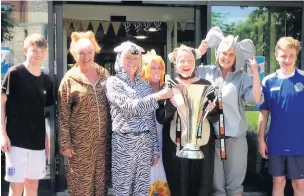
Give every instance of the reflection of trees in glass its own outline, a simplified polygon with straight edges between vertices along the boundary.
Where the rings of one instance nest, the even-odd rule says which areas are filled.
[[[234,23],[225,23],[225,19],[234,13],[225,14],[217,13],[212,13],[212,26],[220,26],[224,33],[226,35],[230,34],[235,35],[239,35],[239,40],[246,38],[252,39],[255,44],[256,50],[257,55],[265,56],[267,66],[265,67],[267,73],[271,73],[275,71],[278,67],[274,55],[274,51],[277,40],[281,37],[286,36],[291,36],[297,39],[300,39],[301,26],[302,20],[300,19],[302,14],[300,8],[272,7],[257,7],[253,12],[248,13],[248,17],[245,21]]]
[[[9,6],[5,5],[1,5],[1,42],[6,41],[10,41],[13,37],[11,33],[12,29],[14,26],[14,22],[11,15],[12,13],[12,8]]]

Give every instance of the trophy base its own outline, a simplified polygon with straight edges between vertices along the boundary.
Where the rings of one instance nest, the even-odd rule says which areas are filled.
[[[195,146],[192,144],[187,144],[180,152],[178,155],[178,157],[182,158],[191,159],[203,159],[204,157],[204,156],[200,149]]]

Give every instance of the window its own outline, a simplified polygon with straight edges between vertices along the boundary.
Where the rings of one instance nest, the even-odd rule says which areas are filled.
[[[28,34],[35,33],[41,34],[47,38],[48,11],[48,1],[2,1],[1,10],[1,51],[6,51],[1,54],[6,60],[5,65],[9,67],[23,62],[25,60],[25,56],[23,52],[23,42],[25,38]],[[42,68],[47,74],[49,70],[47,58],[42,67]],[[5,70],[0,73],[4,75],[7,69],[3,69]],[[8,55],[10,57],[5,57]]]
[[[255,45],[256,51],[256,55],[265,57],[265,71],[266,75],[275,71],[278,67],[274,54],[276,43],[280,37],[286,36],[290,36],[300,40],[301,38],[301,24],[304,22],[301,20],[302,14],[302,8],[270,7],[258,7],[236,6],[212,6],[212,26],[220,26],[226,37],[228,34],[239,35],[239,40],[247,38],[252,39]],[[210,62],[215,63],[214,51]],[[298,67],[300,62],[300,53],[298,59]]]

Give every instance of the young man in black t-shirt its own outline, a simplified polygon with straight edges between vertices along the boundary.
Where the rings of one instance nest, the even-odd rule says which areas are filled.
[[[21,196],[24,188],[25,195],[37,195],[38,185],[39,180],[45,177],[47,145],[44,111],[44,107],[49,106],[53,104],[53,83],[50,77],[41,71],[41,66],[45,59],[47,54],[47,42],[43,36],[39,34],[31,34],[25,39],[23,48],[26,59],[24,63],[14,66],[9,69],[2,82],[1,99],[1,150],[6,154],[6,173],[5,180],[10,182],[10,195]]]

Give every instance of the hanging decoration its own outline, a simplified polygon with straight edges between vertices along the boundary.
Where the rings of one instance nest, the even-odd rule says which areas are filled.
[[[81,21],[77,20],[73,22],[74,27],[76,31],[82,31],[83,27],[82,29],[82,25]]]
[[[187,20],[181,20],[177,23],[179,23],[180,27],[182,30],[183,31],[185,31],[187,23]]]
[[[124,22],[123,24],[125,28],[125,30],[128,34],[129,33],[131,25],[131,23],[129,22]]]
[[[100,25],[100,21],[92,21],[91,24],[92,22],[93,31],[96,35],[99,25]]]
[[[86,31],[87,31],[88,28],[90,24],[90,21],[88,20],[82,20],[81,22],[83,30]]]
[[[134,25],[136,31],[138,34],[141,28],[141,23],[139,22],[135,22]]]
[[[147,33],[148,32],[151,25],[151,22],[144,22],[144,29]]]
[[[108,21],[101,21],[102,26],[104,31],[104,34],[107,34],[110,24],[110,22]]]
[[[63,21],[63,25],[65,29],[68,29],[70,26],[72,22],[70,19],[64,19]]]
[[[161,30],[161,26],[162,22],[161,21],[158,21],[154,22],[155,27],[157,31]]]
[[[71,26],[71,25],[75,28],[72,30],[79,31],[87,31],[89,26],[90,26],[90,22],[92,24],[93,32],[96,34],[100,24],[104,30],[104,34],[107,34],[109,29],[110,25],[112,25],[115,35],[117,35],[121,25],[122,23],[126,33],[128,34],[132,32],[131,29],[135,30],[137,34],[141,32],[149,32],[152,27],[156,30],[154,31],[160,31],[161,29],[161,25],[164,23],[161,21],[148,21],[142,22],[138,21],[118,22],[105,21],[95,20],[80,20],[68,18],[64,18],[63,21],[63,25],[66,30],[68,30]],[[181,20],[179,22],[181,29],[185,30],[185,29],[187,22],[186,20]],[[167,25],[167,29],[172,32],[173,26],[173,22],[171,21],[166,21]]]
[[[116,36],[118,33],[118,31],[120,27],[121,22],[112,22],[112,25]]]

